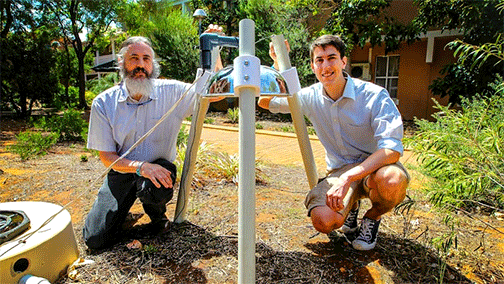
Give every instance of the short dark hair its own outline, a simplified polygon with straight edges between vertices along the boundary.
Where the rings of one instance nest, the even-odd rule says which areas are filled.
[[[322,35],[312,42],[311,46],[310,47],[310,62],[313,62],[314,49],[317,47],[320,47],[324,49],[328,46],[333,46],[337,49],[340,54],[341,59],[345,56],[346,46],[342,39],[339,36],[335,35]]]

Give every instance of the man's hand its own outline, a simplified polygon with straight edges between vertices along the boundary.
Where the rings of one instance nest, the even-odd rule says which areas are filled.
[[[219,35],[224,35],[222,27],[218,25],[210,24],[206,30],[205,29],[204,33],[215,33]]]
[[[161,188],[161,184],[167,188],[173,188],[173,182],[171,178],[171,172],[165,168],[157,164],[145,162],[140,169],[140,174],[144,177],[149,178],[157,188]]]
[[[161,184],[165,187],[169,188],[173,186],[174,181],[172,181],[171,176],[171,172],[165,168],[157,164],[147,163],[149,162],[144,162],[140,168],[140,172],[141,176],[145,177],[150,179],[157,188],[161,188]],[[126,159],[121,159],[114,165],[113,169],[119,172],[124,173],[135,173],[139,164],[142,162],[138,161],[134,161]],[[102,162],[107,168],[115,161],[119,158],[118,154],[114,152],[99,151],[99,155]]]
[[[350,185],[350,181],[340,177],[341,178],[330,179],[333,185],[326,194],[326,205],[336,212],[340,211],[340,210],[344,209],[344,199],[347,194],[349,190]]]

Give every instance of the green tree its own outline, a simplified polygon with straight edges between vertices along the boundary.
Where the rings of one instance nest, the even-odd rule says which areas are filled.
[[[50,38],[45,30],[39,30],[30,34],[22,33],[16,33],[10,34],[4,39],[2,39],[2,64],[1,68],[2,78],[2,97],[3,104],[7,104],[9,108],[15,110],[19,116],[24,117],[30,115],[33,107],[36,102],[45,102],[50,101],[53,95],[57,90],[58,83],[56,74],[49,72],[55,66],[54,53],[50,46]]]
[[[11,1],[1,1],[2,15],[1,47],[0,51],[1,55],[0,63],[1,67],[1,75],[2,109],[12,109],[20,116],[25,117],[29,115],[36,102],[47,102],[51,100],[52,96],[57,89],[57,75],[50,71],[55,67],[55,52],[51,43],[55,35],[55,29],[50,24],[44,14],[39,12],[40,4],[29,1],[19,1],[15,3]]]
[[[246,18],[254,20],[256,28],[256,56],[259,57],[263,65],[271,65],[273,62],[269,55],[270,36],[283,34],[289,43],[291,48],[290,57],[292,65],[296,67],[298,71],[300,80],[302,85],[307,85],[315,82],[316,80],[309,63],[309,44],[311,41],[308,30],[303,24],[302,19],[306,14],[303,10],[290,5],[285,5],[283,1],[273,0],[254,0],[242,2],[240,6],[240,14],[242,19]]]
[[[331,17],[321,32],[322,34],[329,33],[341,35],[345,40],[349,46],[358,45],[362,47],[368,42],[373,46],[384,45],[386,53],[397,50],[402,42],[406,42],[410,43],[417,40],[420,32],[415,23],[403,24],[399,23],[396,19],[386,14],[385,10],[390,7],[391,0],[343,0],[338,2],[328,9],[333,9]]]
[[[161,70],[161,76],[165,77],[189,82],[194,80],[196,69],[199,63],[198,50],[197,51],[198,41],[197,28],[191,15],[182,13],[177,7],[174,7],[172,1],[161,1],[157,2],[151,1],[141,0],[134,2],[130,2],[122,6],[118,10],[118,23],[121,28],[127,31],[128,36],[132,36],[139,35],[149,37],[153,44],[153,48],[160,60]]]
[[[472,59],[471,69],[477,68],[478,69],[484,68],[484,64],[490,60],[494,61],[497,60],[496,65],[504,63],[504,38],[503,34],[500,34],[497,39],[495,43],[486,43],[480,46],[478,46],[466,43],[460,40],[457,40],[450,43],[450,48],[454,49],[455,51],[454,55],[459,57],[459,59],[463,64],[467,59]],[[500,86],[498,86],[497,91],[502,91],[504,88],[504,82],[501,82]],[[504,10],[504,1],[501,6]]]
[[[297,67],[303,85],[314,82],[315,79],[311,71],[308,58],[308,44],[310,41],[310,37],[309,33],[304,25],[303,19],[307,14],[304,8],[299,8],[285,3],[285,1],[275,0],[228,1],[221,1],[199,0],[193,2],[194,7],[201,8],[207,12],[208,16],[204,21],[202,25],[217,24],[223,26],[226,34],[232,36],[238,36],[239,26],[239,21],[246,18],[253,20],[255,24],[256,40],[256,55],[261,61],[262,65],[271,65],[272,61],[268,54],[270,41],[269,37],[273,35],[283,34],[289,42],[291,49],[290,56],[292,65]],[[237,49],[227,48],[221,52],[224,65],[232,64],[233,60],[238,54]]]
[[[457,29],[462,32],[463,36],[447,46],[454,51],[456,56],[462,41],[470,45],[483,47],[489,43],[495,43],[495,45],[502,45],[502,36],[504,29],[503,0],[483,0],[479,1],[465,0],[452,1],[432,0],[415,0],[419,7],[419,14],[414,22],[424,31],[434,27],[444,30]],[[472,98],[478,95],[485,96],[490,96],[495,92],[490,86],[497,78],[497,74],[504,75],[504,63],[493,57],[486,57],[487,60],[483,61],[474,52],[471,56],[463,57],[456,63],[445,67],[442,72],[446,77],[435,80],[430,87],[434,95],[448,96],[451,103],[460,103],[462,97]],[[474,68],[475,64],[479,64],[478,68]]]
[[[79,106],[78,72],[79,68],[79,63],[74,50],[71,45],[65,42],[65,38],[61,39],[64,44],[53,42],[53,44],[59,46],[57,49],[56,59],[57,63],[53,71],[58,74],[59,80],[59,87],[58,92],[54,94],[53,100],[48,107],[54,107],[58,109],[67,108],[78,108]],[[88,70],[88,66],[92,65],[94,61],[93,53],[88,52],[84,59],[86,72]]]
[[[77,81],[79,89],[79,108],[87,108],[85,97],[85,57],[89,50],[93,47],[95,40],[108,30],[115,16],[115,9],[125,1],[105,0],[100,1],[96,0],[90,0],[86,1],[80,0],[43,0],[56,19],[61,30],[61,33],[65,39],[65,42],[69,42],[73,48],[78,61],[78,77]],[[79,34],[86,32],[86,40],[82,40]]]
[[[77,83],[76,79],[78,76],[77,72],[78,68],[78,64],[76,60],[75,52],[70,48],[70,44],[67,38],[63,38],[62,51],[59,52],[57,58],[58,62],[57,67],[60,75],[61,74],[60,82],[63,87],[63,91],[61,95],[61,101],[64,102],[67,107],[71,107],[73,100],[69,93],[69,88]]]
[[[211,24],[218,24],[223,27],[225,33],[229,36],[238,36],[239,28],[239,22],[242,18],[240,16],[240,2],[245,2],[247,1],[231,0],[192,0],[193,7],[204,9],[207,13],[207,18],[202,22],[203,28]],[[231,64],[233,60],[238,54],[235,49],[229,49],[224,49],[221,53],[222,59],[224,66]]]
[[[179,10],[173,10],[163,15],[156,15],[152,17],[152,21],[155,27],[151,33],[152,42],[158,56],[162,58],[161,63],[161,76],[188,82],[192,82],[195,78],[196,70],[199,64],[198,47],[198,32],[191,15],[184,14]]]
[[[152,21],[153,17],[164,15],[173,9],[172,4],[173,2],[169,0],[154,1],[146,0],[140,0],[136,1],[129,1],[123,5],[120,5],[117,9],[117,24],[129,35],[134,36],[138,35],[145,36],[150,33],[155,29],[155,25]]]
[[[320,0],[292,0],[291,4],[303,7],[310,13],[312,18],[327,10],[331,10],[331,16],[322,29],[313,31],[316,34],[332,33],[341,35],[348,44],[351,49],[353,45],[363,46],[369,42],[373,46],[384,45],[387,53],[399,48],[401,43],[411,43],[417,41],[421,33],[434,29],[445,31],[455,29],[461,31],[463,35],[460,39],[469,44],[478,45],[495,41],[504,32],[504,18],[501,10],[504,0],[417,0],[413,1],[418,10],[418,15],[412,22],[402,24],[397,20],[387,15],[387,10],[393,0],[342,0],[329,2]],[[496,74],[503,74],[504,70],[502,63],[492,58],[485,62],[483,67],[478,69],[470,68],[475,64],[472,57],[444,67],[441,73],[446,77],[435,80],[430,88],[435,95],[448,96],[451,103],[460,103],[460,97],[473,98],[477,93],[486,96],[493,94],[489,84],[496,79]],[[449,45],[450,48],[456,48],[456,45]]]

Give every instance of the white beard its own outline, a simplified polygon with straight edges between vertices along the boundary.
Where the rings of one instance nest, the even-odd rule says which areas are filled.
[[[153,89],[153,82],[152,80],[147,78],[139,79],[135,79],[128,77],[126,77],[124,81],[129,93],[130,97],[134,97],[139,94],[143,97],[149,97]]]

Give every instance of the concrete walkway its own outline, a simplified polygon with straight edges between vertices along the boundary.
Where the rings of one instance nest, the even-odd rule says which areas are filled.
[[[285,165],[289,165],[303,167],[303,162],[300,149],[296,135],[292,133],[288,133],[260,130],[256,130],[255,142],[256,148],[256,159],[266,163]],[[231,154],[238,154],[239,144],[239,130],[235,127],[218,126],[205,124],[202,131],[201,137],[201,141],[211,145],[213,149]],[[324,176],[326,168],[325,159],[325,151],[321,143],[315,135],[310,135],[310,142],[317,167],[318,176]],[[401,160],[404,164],[410,157],[412,152],[406,151]]]

